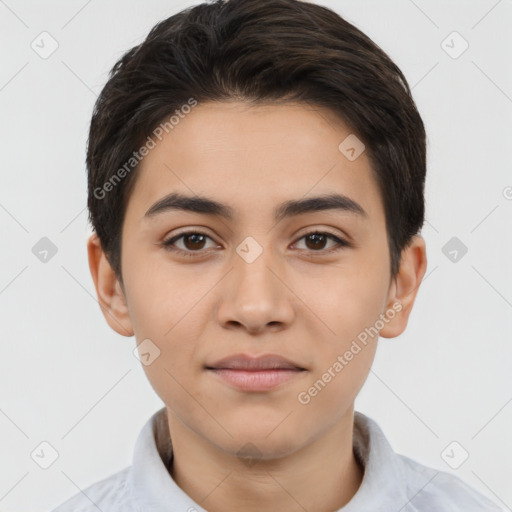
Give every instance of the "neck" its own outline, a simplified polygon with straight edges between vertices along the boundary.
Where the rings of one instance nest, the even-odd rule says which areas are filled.
[[[177,485],[195,501],[210,512],[221,512],[227,510],[241,510],[248,512],[267,510],[286,512],[301,510],[330,511],[337,510],[347,504],[356,493],[361,483],[364,471],[353,454],[353,408],[343,418],[317,439],[286,456],[267,460],[260,459],[250,464],[210,443],[189,429],[168,410],[167,417],[172,434],[173,458],[170,473]]]

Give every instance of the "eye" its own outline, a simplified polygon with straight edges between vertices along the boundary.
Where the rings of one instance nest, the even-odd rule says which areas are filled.
[[[182,255],[189,256],[197,256],[192,253],[198,253],[202,249],[204,249],[206,239],[209,239],[213,241],[212,238],[204,233],[196,231],[190,231],[182,233],[162,242],[162,245],[167,249],[172,250]],[[177,241],[182,241],[185,246],[184,249],[180,248],[175,245]]]
[[[344,240],[328,232],[312,231],[302,236],[299,241],[305,239],[306,250],[310,250],[315,253],[330,253],[339,250],[344,247],[349,247],[352,245]],[[334,248],[325,249],[325,245],[328,240],[334,241]]]
[[[181,255],[194,257],[195,256],[200,256],[204,251],[207,239],[214,241],[210,236],[202,232],[196,231],[183,232],[169,239],[162,242],[162,244],[167,250],[171,250]],[[306,249],[313,253],[320,253],[320,255],[337,251],[345,247],[351,247],[350,243],[328,232],[312,231],[300,237],[296,243],[304,239],[306,245]],[[333,247],[326,249],[325,246],[329,240],[335,243]],[[177,242],[181,242],[184,247],[178,247]]]

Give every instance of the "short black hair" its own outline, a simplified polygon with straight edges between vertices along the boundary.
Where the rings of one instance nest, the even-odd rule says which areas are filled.
[[[156,24],[143,42],[126,52],[112,68],[107,82],[97,100],[91,120],[87,152],[89,218],[110,263],[121,283],[121,233],[127,202],[136,180],[137,170],[144,144],[154,143],[159,124],[171,127],[173,114],[180,114],[186,106],[209,101],[241,100],[258,105],[291,101],[328,108],[338,116],[365,145],[384,204],[391,265],[391,277],[399,271],[401,252],[422,227],[424,220],[424,188],[426,168],[426,136],[424,126],[403,73],[384,51],[359,29],[326,7],[298,0],[216,0],[190,7]]]

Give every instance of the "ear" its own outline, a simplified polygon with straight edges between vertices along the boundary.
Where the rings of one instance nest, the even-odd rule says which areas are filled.
[[[384,315],[390,319],[381,330],[379,336],[387,338],[392,338],[398,336],[406,329],[409,317],[420,285],[424,276],[427,267],[426,246],[424,239],[419,235],[415,235],[408,246],[402,250],[399,272],[393,280],[389,291],[386,312],[395,311],[393,318],[390,313]]]
[[[134,333],[124,292],[121,285],[104,252],[96,233],[93,233],[88,240],[87,246],[90,271],[93,279],[100,307],[107,322],[113,330],[120,334],[128,337],[134,335]]]

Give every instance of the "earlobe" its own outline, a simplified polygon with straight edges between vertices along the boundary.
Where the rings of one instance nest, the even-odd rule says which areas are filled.
[[[392,338],[401,334],[407,327],[408,319],[413,307],[418,290],[424,276],[427,267],[426,246],[424,239],[419,235],[415,235],[408,246],[402,251],[400,267],[398,274],[395,277],[389,291],[388,302],[385,314],[389,319],[380,333],[380,337]]]
[[[99,239],[95,233],[89,237],[87,245],[89,266],[95,287],[100,307],[107,322],[113,330],[122,335],[129,337],[134,335],[134,333],[124,292],[115,273],[110,264],[103,250]]]

